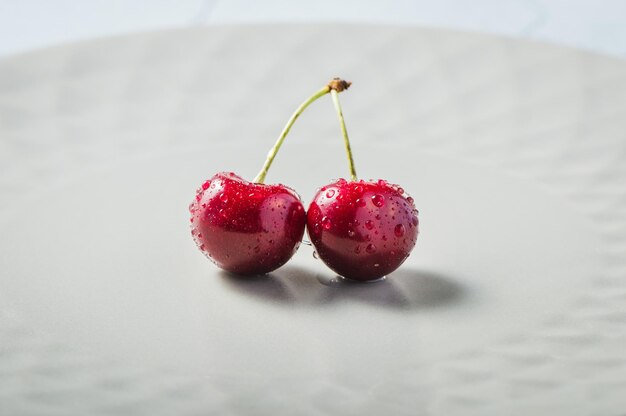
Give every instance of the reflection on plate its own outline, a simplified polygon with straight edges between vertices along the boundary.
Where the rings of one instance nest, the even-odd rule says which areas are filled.
[[[626,319],[623,251],[626,246],[626,170],[621,162],[626,150],[626,65],[620,61],[563,48],[480,35],[417,29],[360,26],[231,27],[165,32],[104,40],[41,51],[0,62],[0,401],[7,414],[96,414],[100,413],[165,414],[227,413],[292,414],[294,409],[312,414],[610,414],[624,409]],[[242,279],[220,272],[197,251],[189,235],[186,207],[197,185],[215,172],[229,169],[251,178],[297,100],[337,74],[355,82],[342,99],[359,171],[363,177],[382,177],[404,185],[420,208],[422,233],[411,258],[385,281],[365,286],[339,282],[304,245],[289,264],[265,278]],[[348,173],[331,102],[319,102],[298,121],[267,179],[295,187],[307,202],[318,186]]]

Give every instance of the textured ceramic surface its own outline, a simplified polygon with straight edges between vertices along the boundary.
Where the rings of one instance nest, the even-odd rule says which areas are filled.
[[[488,36],[418,29],[357,26],[247,26],[166,32],[88,42],[11,58],[0,62],[0,415],[198,414],[599,415],[619,415],[626,407],[626,178],[626,63],[569,49]],[[267,278],[237,279],[218,271],[196,248],[189,234],[187,207],[200,183],[220,170],[234,171],[251,180],[294,106],[336,74],[355,83],[341,96],[360,176],[401,183],[420,208],[420,237],[411,258],[384,282],[362,285],[339,283],[305,245],[288,264]],[[298,121],[266,179],[297,188],[307,204],[317,187],[347,173],[339,129],[330,100],[320,100]]]

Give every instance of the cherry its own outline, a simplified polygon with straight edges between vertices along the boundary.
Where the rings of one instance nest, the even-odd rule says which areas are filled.
[[[329,267],[341,276],[351,279],[364,281],[378,279],[394,271],[406,260],[416,243],[418,232],[418,219],[417,212],[410,197],[405,196],[402,188],[382,180],[376,182],[350,181],[340,179],[321,188],[314,197],[307,214],[307,228],[310,239],[316,250],[319,258]]]
[[[260,172],[251,183],[232,173],[218,173],[202,184],[189,208],[191,213],[191,233],[199,249],[219,267],[230,272],[243,275],[263,274],[273,271],[287,262],[297,250],[303,236],[306,222],[306,214],[300,198],[296,192],[283,185],[264,185],[265,177],[278,151],[296,120],[311,103],[332,91],[336,94],[348,88],[351,83],[335,78],[300,105],[288,121],[275,144],[270,151]]]
[[[267,273],[285,264],[297,250],[301,241],[304,231],[306,216],[301,200],[295,191],[283,185],[268,185],[249,182],[234,174],[221,172],[215,175],[198,189],[196,198],[190,207],[193,238],[200,249],[219,267],[230,272],[243,275]]]
[[[342,277],[362,281],[376,280],[383,277],[397,269],[408,257],[415,245],[418,233],[418,214],[411,197],[405,196],[403,189],[384,180],[372,181],[358,181],[342,110],[336,91],[330,91],[338,115],[350,169],[351,181],[340,179],[321,188],[314,197],[307,214],[307,231],[319,258],[328,266]]]

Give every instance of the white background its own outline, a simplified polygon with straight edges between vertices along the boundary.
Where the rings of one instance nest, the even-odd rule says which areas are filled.
[[[0,0],[0,57],[73,41],[144,31],[214,24],[285,22],[331,22],[406,24],[487,32],[547,41],[586,49],[626,58],[626,0],[450,0],[388,0],[382,1],[362,0],[275,0],[255,1],[247,0],[94,0],[88,1],[66,0]]]

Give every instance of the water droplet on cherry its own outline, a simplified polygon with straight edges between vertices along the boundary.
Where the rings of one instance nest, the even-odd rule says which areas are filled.
[[[375,194],[377,195],[372,196],[372,201],[374,205],[378,207],[382,207],[384,205],[385,201],[385,197],[379,194]]]
[[[365,227],[369,230],[372,230],[374,228],[374,224],[371,220],[367,220],[365,223]]]
[[[405,234],[406,230],[404,225],[402,224],[397,224],[394,229],[394,232],[397,237],[401,237]]]
[[[331,189],[326,192],[326,196],[327,198],[331,198],[335,195],[335,191],[332,189]]]
[[[328,217],[324,216],[321,221],[321,223],[324,229],[329,230],[332,226],[331,220]]]
[[[366,252],[370,254],[374,253],[376,250],[376,248],[374,244],[370,243],[371,244],[368,244],[366,248]]]

